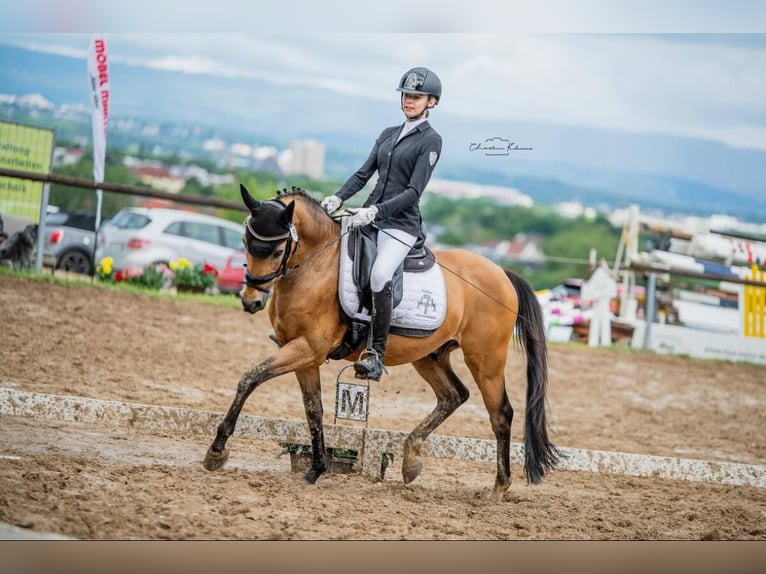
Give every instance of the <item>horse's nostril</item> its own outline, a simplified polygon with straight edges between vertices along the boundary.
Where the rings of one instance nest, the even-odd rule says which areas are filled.
[[[242,300],[243,310],[252,314],[258,312],[264,308],[264,302],[258,299],[250,301],[246,302],[247,301]]]

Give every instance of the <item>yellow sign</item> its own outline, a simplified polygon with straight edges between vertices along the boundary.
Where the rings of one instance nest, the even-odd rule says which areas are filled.
[[[52,153],[54,142],[54,131],[49,129],[0,121],[0,167],[43,174],[50,173]],[[42,182],[6,177],[0,177],[0,214],[17,216],[27,218],[34,222],[39,223],[43,186]]]
[[[766,288],[753,285],[744,285],[742,300],[740,304],[743,310],[744,324],[744,332],[745,337],[766,338]],[[752,263],[750,272],[745,279],[750,279],[755,281],[766,282],[766,272],[759,270],[758,265]]]

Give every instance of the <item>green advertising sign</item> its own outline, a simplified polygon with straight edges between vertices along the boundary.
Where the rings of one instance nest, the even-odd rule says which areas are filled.
[[[0,167],[43,174],[50,173],[54,136],[54,131],[49,129],[0,121]],[[43,183],[8,177],[0,177],[0,214],[27,218],[39,224]]]

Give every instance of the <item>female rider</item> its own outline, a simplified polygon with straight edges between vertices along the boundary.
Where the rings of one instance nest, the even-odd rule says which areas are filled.
[[[419,204],[420,199],[441,154],[442,139],[428,122],[429,110],[438,105],[442,91],[441,82],[435,73],[424,67],[416,67],[409,70],[402,76],[397,89],[401,93],[400,105],[406,119],[403,124],[387,128],[378,137],[368,158],[335,194],[322,199],[322,207],[331,214],[339,209],[343,203],[363,188],[374,173],[378,171],[378,180],[372,192],[361,209],[356,210],[350,221],[351,226],[358,227],[374,223],[377,228],[377,254],[371,270],[372,314],[368,347],[354,364],[357,378],[379,380],[382,375],[385,349],[392,315],[392,279],[395,272],[423,232]]]

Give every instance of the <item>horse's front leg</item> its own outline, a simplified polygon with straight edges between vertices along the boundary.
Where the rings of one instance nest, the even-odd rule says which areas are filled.
[[[314,484],[320,475],[326,471],[327,465],[323,427],[323,409],[321,393],[321,382],[318,368],[310,368],[295,372],[300,385],[307,420],[311,437],[312,449],[312,463],[304,478],[309,484]]]
[[[270,379],[296,370],[305,368],[318,361],[321,365],[321,359],[317,359],[305,339],[300,338],[290,342],[279,349],[276,354],[245,373],[238,384],[235,397],[223,420],[217,428],[216,437],[206,454],[203,464],[207,470],[217,470],[224,465],[228,457],[228,452],[225,447],[228,439],[234,432],[239,415],[248,397],[258,386]]]

